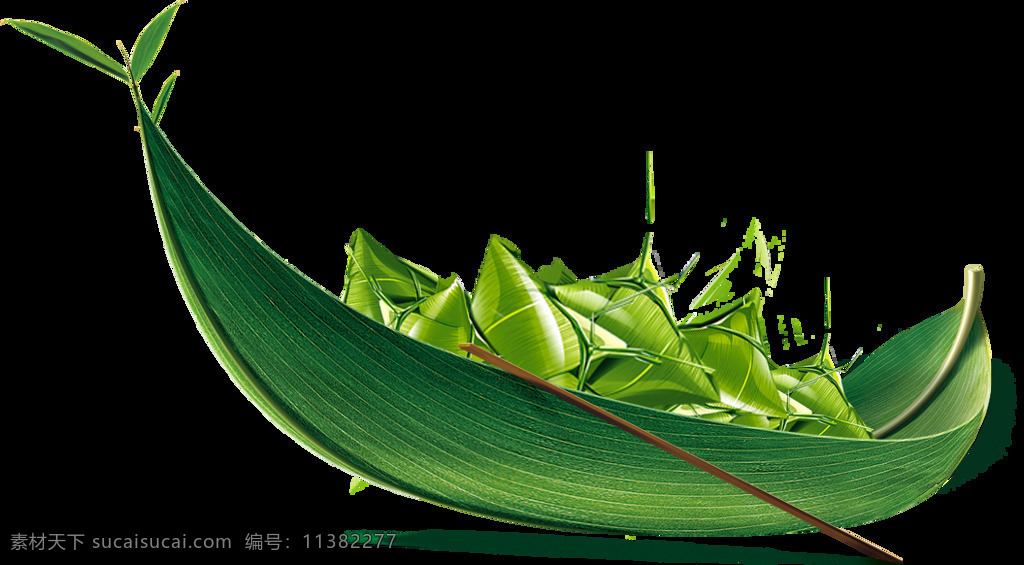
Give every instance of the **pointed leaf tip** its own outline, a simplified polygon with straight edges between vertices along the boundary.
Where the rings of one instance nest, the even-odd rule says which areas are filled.
[[[353,475],[350,481],[349,492],[350,495],[353,495],[361,491],[370,486],[368,482],[361,478]]]

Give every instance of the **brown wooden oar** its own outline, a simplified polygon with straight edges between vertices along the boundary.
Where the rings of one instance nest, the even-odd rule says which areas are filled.
[[[827,535],[867,556],[894,563],[903,563],[903,558],[851,531],[834,526],[774,496],[634,425],[576,396],[473,344],[460,344],[460,348],[592,414],[649,443],[701,469],[818,528]]]

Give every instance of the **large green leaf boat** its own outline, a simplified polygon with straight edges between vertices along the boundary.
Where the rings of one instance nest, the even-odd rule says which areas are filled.
[[[807,531],[807,524],[495,368],[422,343],[363,316],[288,263],[246,228],[204,185],[175,149],[142,99],[131,71],[148,68],[151,61],[118,69],[104,62],[104,72],[129,83],[136,108],[152,199],[169,263],[184,299],[206,343],[239,389],[276,427],[324,461],[386,490],[475,516],[556,530],[661,536],[755,536]],[[843,379],[846,395],[868,427],[880,428],[915,403],[953,352],[951,369],[932,399],[884,439],[828,437],[720,423],[575,391],[592,403],[834,525],[851,527],[891,517],[928,499],[944,485],[973,442],[984,418],[990,393],[991,349],[976,293],[908,329],[874,351]],[[162,40],[138,42],[156,55]]]

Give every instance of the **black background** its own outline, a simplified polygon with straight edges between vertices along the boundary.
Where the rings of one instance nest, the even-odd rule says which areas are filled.
[[[768,235],[788,231],[780,288],[765,312],[771,330],[776,312],[800,317],[808,334],[821,334],[822,277],[832,277],[834,344],[841,358],[861,345],[869,352],[898,331],[957,302],[965,263],[983,263],[987,274],[983,306],[995,356],[1016,367],[1016,310],[1019,178],[1009,177],[1010,147],[1000,143],[1000,108],[907,83],[803,80],[783,88],[750,81],[730,91],[695,79],[665,106],[615,97],[600,67],[569,61],[533,68],[525,55],[476,52],[454,39],[424,38],[434,49],[398,49],[388,34],[357,41],[363,23],[333,12],[313,21],[256,11],[231,13],[195,3],[182,8],[160,57],[141,85],[149,102],[172,69],[183,71],[161,125],[186,161],[239,219],[306,274],[336,293],[343,287],[344,245],[353,229],[362,226],[394,252],[441,273],[457,272],[471,289],[488,234],[498,233],[516,242],[534,267],[561,256],[580,276],[600,273],[635,259],[644,230],[641,152],[654,148],[658,199],[655,244],[667,271],[678,270],[693,251],[701,251],[704,270],[728,257],[752,216],[760,218]],[[454,513],[371,488],[350,498],[347,475],[312,456],[274,428],[237,390],[205,346],[171,277],[154,219],[129,93],[123,85],[3,26],[3,161],[8,319],[16,337],[8,340],[6,466],[14,471],[4,503],[10,532],[100,535],[231,536],[237,548],[246,533],[279,533],[292,539],[351,528],[529,530]],[[1009,543],[995,513],[1010,492],[1012,454],[976,480],[889,520],[856,528],[860,534],[909,558],[989,553]],[[131,45],[138,30],[166,2],[60,5],[6,1],[3,16],[33,19],[82,35],[119,60],[113,40]],[[718,541],[722,543],[852,555],[851,551],[820,535]],[[701,287],[700,277],[682,289],[679,308]],[[786,352],[774,347],[783,362],[807,356],[810,348]],[[685,79],[676,69],[651,70]]]

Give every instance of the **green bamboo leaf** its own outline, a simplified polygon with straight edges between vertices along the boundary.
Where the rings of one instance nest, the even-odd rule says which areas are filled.
[[[168,258],[183,295],[207,343],[244,394],[285,433],[328,462],[387,489],[473,515],[548,528],[635,535],[724,536],[767,535],[808,530],[804,523],[606,424],[538,391],[517,377],[425,345],[366,319],[286,263],[252,234],[202,185],[143,107],[139,112],[150,187]],[[589,401],[838,526],[851,527],[893,516],[929,498],[950,475],[971,444],[982,421],[990,382],[990,356],[984,324],[978,317],[959,361],[933,404],[946,409],[925,412],[900,432],[902,439],[864,440],[805,435],[719,423],[648,409],[580,392]],[[920,391],[926,370],[939,364],[959,323],[961,307],[948,310],[896,336],[846,377],[847,391],[869,425],[885,419],[887,398]]]
[[[132,75],[137,83],[139,82],[152,65],[163,45],[177,11],[184,0],[177,0],[160,11],[142,30],[133,45],[130,56]]]
[[[518,248],[511,241],[496,235],[491,235],[472,295],[471,313],[473,321],[493,350],[507,360],[545,379],[575,369],[580,364],[580,348],[578,339],[568,318],[551,303],[534,272],[521,260]]]
[[[81,37],[40,22],[20,19],[6,19],[5,22],[22,33],[88,66],[96,69],[118,80],[127,84],[129,80],[124,66],[102,51],[89,41]]]
[[[152,112],[155,118],[155,123],[159,125],[164,113],[172,91],[177,79],[180,75],[180,70],[175,70],[164,82],[158,95],[154,101]]]

